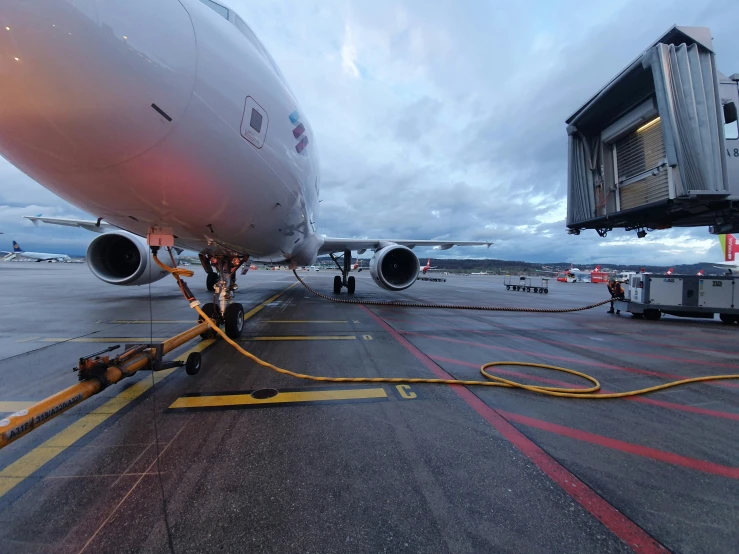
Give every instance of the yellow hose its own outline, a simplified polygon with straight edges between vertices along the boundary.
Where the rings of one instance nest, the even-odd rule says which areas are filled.
[[[549,396],[572,398],[599,399],[621,398],[646,394],[656,391],[691,383],[735,379],[739,379],[739,374],[717,375],[684,379],[651,387],[618,393],[598,393],[601,387],[600,382],[590,375],[571,369],[550,365],[527,362],[507,361],[489,362],[481,366],[480,371],[487,381],[471,380],[424,378],[354,377],[329,377],[304,374],[279,367],[261,359],[243,348],[233,340],[201,310],[199,301],[193,298],[187,298],[202,320],[227,342],[243,355],[258,364],[281,374],[310,381],[343,383],[379,383],[434,384],[476,386],[492,386],[517,388]],[[580,377],[593,384],[588,388],[545,387],[521,383],[488,373],[485,369],[495,366],[515,366],[540,368],[559,371]],[[174,276],[184,293],[180,276],[192,277],[194,273],[190,270],[179,268],[171,268],[162,263],[154,256],[157,265]]]

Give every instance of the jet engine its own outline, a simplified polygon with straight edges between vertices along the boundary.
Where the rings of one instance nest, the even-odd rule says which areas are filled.
[[[407,247],[395,244],[391,244],[378,250],[370,261],[370,273],[375,282],[382,288],[393,291],[403,290],[411,286],[417,279],[419,270],[419,261],[416,255]]]
[[[95,276],[107,283],[117,285],[145,285],[161,279],[168,274],[151,261],[151,254],[145,239],[124,231],[111,231],[102,234],[94,239],[88,246],[86,257],[89,268]],[[173,265],[169,252],[162,247],[157,254],[159,260],[172,268]],[[179,261],[179,254],[178,250],[172,250],[176,265]]]

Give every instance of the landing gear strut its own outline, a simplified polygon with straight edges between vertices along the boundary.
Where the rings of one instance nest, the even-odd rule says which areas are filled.
[[[201,253],[199,257],[201,264],[207,275],[206,280],[206,289],[213,293],[215,285],[218,280],[218,274],[212,269],[211,263],[209,259],[206,255]]]
[[[212,303],[205,304],[202,308],[203,312],[219,325],[224,324],[226,334],[230,338],[237,338],[242,334],[244,323],[244,312],[242,304],[233,302],[233,294],[238,288],[236,281],[236,272],[243,265],[248,262],[248,257],[214,255],[209,258],[200,254],[201,263],[208,273],[206,284],[209,290],[214,292]],[[214,331],[210,330],[203,334],[203,338],[213,338]]]
[[[356,282],[354,276],[348,276],[351,269],[351,250],[345,250],[343,254],[343,267],[332,253],[330,256],[343,275],[334,277],[334,294],[340,294],[342,287],[346,287],[349,295],[354,294]]]

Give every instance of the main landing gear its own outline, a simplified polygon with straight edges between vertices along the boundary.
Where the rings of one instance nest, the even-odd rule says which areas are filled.
[[[202,254],[200,256],[201,263],[208,273],[206,280],[206,287],[214,292],[213,302],[204,304],[201,308],[205,314],[219,325],[223,325],[228,338],[238,338],[242,333],[244,325],[244,310],[242,304],[233,302],[233,296],[238,287],[236,283],[236,273],[238,269],[248,262],[248,256],[242,257],[213,256],[209,258]],[[215,338],[216,333],[211,328],[200,336],[205,339]]]
[[[343,254],[343,267],[332,253],[330,256],[341,272],[342,276],[335,276],[334,281],[333,290],[335,294],[340,294],[342,287],[346,287],[348,294],[352,295],[355,291],[355,286],[356,284],[354,276],[348,276],[351,269],[351,250],[345,250]]]

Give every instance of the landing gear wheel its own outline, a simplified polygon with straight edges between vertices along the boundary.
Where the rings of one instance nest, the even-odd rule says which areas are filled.
[[[643,314],[645,319],[651,321],[656,321],[660,319],[662,315],[661,311],[656,309],[646,309]]]
[[[219,324],[219,311],[216,306],[212,303],[205,303],[201,308],[204,313],[207,316],[217,324]],[[209,327],[207,331],[206,331],[200,335],[203,340],[212,339],[216,338],[217,334],[213,329]],[[204,321],[200,316],[197,321],[201,323]]]
[[[353,276],[349,276],[351,277],[348,277],[347,286],[347,290],[350,295],[354,294],[355,290],[355,279]]]
[[[189,375],[196,375],[200,370],[202,361],[200,353],[193,352],[188,355],[186,360],[185,367],[186,373]]]
[[[229,338],[234,339],[240,337],[242,333],[244,324],[244,313],[243,306],[239,303],[234,303],[228,306],[227,306],[224,314],[225,330],[226,333]]]
[[[334,277],[333,289],[334,294],[340,294],[342,286],[342,282],[341,277],[337,275],[337,276]]]
[[[206,281],[206,287],[208,291],[213,292],[214,290],[215,285],[218,281],[219,277],[217,273],[213,272],[207,274]]]

